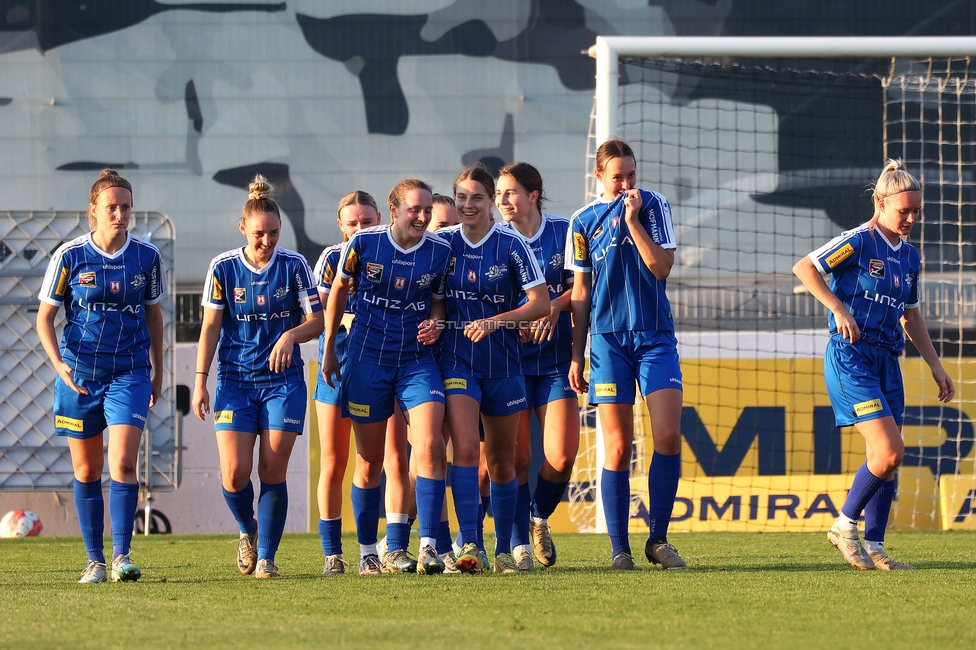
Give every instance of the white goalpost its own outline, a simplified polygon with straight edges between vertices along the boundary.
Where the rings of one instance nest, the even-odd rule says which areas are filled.
[[[888,158],[901,158],[925,187],[922,217],[909,239],[922,252],[921,305],[934,342],[958,389],[954,402],[941,406],[926,366],[909,345],[901,363],[906,386],[905,457],[891,520],[893,527],[927,529],[976,528],[976,393],[976,67],[976,37],[841,38],[599,37],[589,53],[596,58],[596,92],[587,149],[588,168],[597,145],[613,135],[626,140],[636,150],[640,186],[661,191],[671,202],[678,247],[675,267],[668,282],[684,375],[682,477],[671,530],[825,530],[839,510],[852,473],[864,458],[863,442],[851,428],[835,429],[822,378],[822,353],[827,337],[825,311],[793,278],[790,269],[795,260],[839,233],[871,218],[871,200],[865,191]],[[570,491],[570,516],[581,530],[605,531],[598,482],[603,450],[594,408],[583,404],[581,450]],[[652,451],[647,415],[641,403],[635,407],[635,456],[632,466],[632,531],[640,530],[648,518],[647,471]],[[588,169],[588,201],[597,188]]]

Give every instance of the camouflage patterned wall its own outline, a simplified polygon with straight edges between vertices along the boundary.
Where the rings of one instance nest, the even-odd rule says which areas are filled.
[[[421,175],[445,193],[460,167],[478,159],[493,167],[523,159],[543,171],[553,211],[569,215],[583,202],[585,141],[592,102],[594,62],[583,53],[598,35],[890,35],[975,34],[973,1],[717,0],[302,0],[277,3],[126,0],[3,0],[0,11],[0,210],[83,210],[88,188],[102,166],[113,165],[133,182],[138,210],[166,212],[176,221],[178,240],[176,279],[184,290],[196,288],[212,255],[242,243],[235,226],[248,179],[259,170],[276,182],[287,223],[282,244],[300,250],[313,262],[321,248],[337,239],[334,205],[348,190],[364,189],[382,200],[395,182],[405,175]],[[807,104],[802,114],[787,115],[761,84],[748,88],[716,84],[701,87],[690,97],[669,97],[675,105],[703,96],[774,105],[780,118],[777,152],[780,172],[830,165],[809,150],[819,130],[831,128],[830,102]],[[863,181],[859,179],[825,189],[823,199],[810,206],[836,225],[849,225],[835,198],[863,190]],[[850,154],[867,168],[880,166],[880,127],[849,140]],[[778,201],[775,191],[756,200]]]

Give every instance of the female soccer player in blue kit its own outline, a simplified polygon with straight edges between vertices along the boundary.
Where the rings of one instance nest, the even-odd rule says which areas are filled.
[[[922,195],[920,183],[906,171],[900,161],[888,161],[873,188],[874,215],[870,221],[837,237],[798,261],[792,270],[808,290],[829,310],[828,321],[831,336],[825,354],[824,369],[826,385],[838,426],[854,425],[866,442],[867,460],[857,471],[840,516],[828,531],[828,539],[852,566],[865,570],[903,570],[915,568],[888,557],[882,543],[895,490],[895,471],[904,457],[904,445],[901,435],[905,398],[898,358],[907,335],[930,368],[938,388],[940,401],[949,402],[955,394],[952,380],[947,375],[932,344],[920,310],[919,252],[906,240],[920,214]],[[861,544],[856,525],[863,511],[865,519],[865,545]],[[832,276],[829,288],[822,274]]]
[[[442,321],[444,311],[442,286],[450,255],[449,246],[426,230],[432,211],[432,188],[420,179],[405,178],[389,194],[390,224],[361,230],[352,237],[344,249],[339,264],[339,281],[332,284],[326,315],[327,326],[323,374],[330,384],[334,375],[341,380],[340,403],[353,421],[358,456],[351,494],[360,546],[360,574],[399,573],[441,573],[446,568],[435,549],[445,488],[445,447],[440,428],[444,418],[444,395],[440,372],[432,347],[441,333],[436,321]],[[388,536],[388,551],[381,565],[376,548],[380,501],[380,479],[386,444],[387,423],[397,402],[410,421],[418,469],[416,497],[421,533],[421,548],[417,561],[407,555],[406,539]],[[354,285],[357,298],[342,376],[335,350],[335,341],[349,292]]]
[[[484,424],[485,454],[488,468],[496,534],[494,572],[515,573],[519,570],[511,554],[510,542],[518,491],[515,469],[515,443],[520,412],[527,407],[518,329],[549,314],[549,294],[534,255],[519,234],[492,222],[491,211],[495,189],[494,179],[485,167],[478,165],[464,169],[454,182],[454,195],[462,224],[438,232],[451,245],[451,261],[446,275],[447,317],[441,347],[441,367],[447,404],[447,418],[453,445],[452,491],[460,529],[457,565],[464,572],[484,569],[477,544],[479,438],[479,418]]]
[[[319,529],[325,560],[324,575],[344,574],[341,539],[342,525],[341,512],[343,483],[349,450],[350,420],[341,416],[338,388],[331,388],[321,376],[316,381],[313,398],[317,416],[320,444],[320,474],[317,489],[317,497],[320,516]],[[361,229],[377,225],[380,220],[376,202],[370,194],[362,191],[353,191],[339,200],[337,224],[345,242]],[[343,243],[326,248],[315,265],[314,272],[321,303],[325,305],[337,271]],[[337,334],[336,349],[340,364],[345,355],[346,341],[352,320],[351,299]],[[320,337],[318,359],[324,358],[325,332]]]
[[[161,395],[163,368],[163,322],[159,303],[166,293],[165,271],[157,248],[127,233],[133,203],[131,184],[112,170],[105,170],[91,188],[87,219],[92,232],[62,245],[53,255],[43,281],[36,325],[39,338],[57,373],[54,406],[56,435],[67,436],[74,473],[74,499],[89,562],[79,583],[106,582],[106,564],[103,549],[104,506],[101,480],[103,469],[103,431],[108,430],[109,504],[113,533],[112,581],[138,580],[142,570],[128,558],[138,496],[138,484],[135,471],[140,440],[148,412]],[[54,323],[55,315],[63,303],[66,321],[59,348]]]
[[[323,327],[322,309],[311,270],[302,255],[277,246],[281,227],[280,211],[273,199],[274,187],[259,174],[249,186],[249,196],[238,225],[248,245],[220,254],[210,263],[203,294],[204,315],[198,349],[195,386],[192,401],[193,411],[202,421],[211,409],[207,381],[214,354],[218,354],[217,388],[213,408],[224,497],[240,528],[237,562],[240,573],[271,579],[279,575],[274,559],[285,525],[288,501],[286,478],[289,458],[296,440],[304,428],[307,397],[299,344],[317,338]],[[259,439],[258,472],[261,482],[256,521],[254,517],[254,492],[251,480],[254,444]]]
[[[496,206],[504,219],[526,239],[545,277],[550,299],[550,313],[523,331],[522,364],[529,408],[520,413],[516,461],[519,489],[512,543],[513,556],[520,570],[533,570],[530,542],[536,559],[544,566],[555,565],[557,553],[549,532],[548,519],[560,501],[570,478],[579,446],[579,418],[578,399],[567,378],[572,351],[572,325],[569,310],[573,273],[564,267],[565,244],[569,223],[567,218],[541,212],[545,198],[541,175],[535,167],[526,163],[518,163],[501,169],[496,185]],[[531,455],[530,410],[534,410],[542,427],[544,458],[537,477],[534,495],[529,495],[528,474]]]
[[[634,387],[637,380],[651,417],[654,452],[648,479],[650,534],[644,549],[648,560],[670,570],[687,567],[666,537],[680,476],[680,421],[682,402],[682,379],[670,306],[665,289],[674,262],[675,246],[669,203],[662,194],[636,188],[636,160],[632,149],[620,139],[610,139],[597,149],[595,175],[604,188],[603,196],[580,210],[572,217],[565,255],[575,273],[571,304],[574,326],[570,383],[577,392],[589,391],[589,402],[597,404],[605,440],[606,458],[601,477],[602,498],[612,550],[612,569],[632,571],[635,567],[629,543],[630,487],[630,464],[632,455]],[[583,379],[584,357],[588,327],[592,332],[590,343],[590,385]]]

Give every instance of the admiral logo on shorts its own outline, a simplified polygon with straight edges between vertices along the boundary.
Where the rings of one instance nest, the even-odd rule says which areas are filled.
[[[617,396],[617,388],[615,383],[610,383],[608,384],[595,384],[595,391],[597,397]]]
[[[83,421],[79,419],[70,418],[63,416],[56,416],[55,421],[56,428],[67,429],[72,431],[81,432],[83,431]]]
[[[215,424],[233,424],[233,411],[224,410],[222,411],[216,411],[214,415]]]
[[[350,414],[355,415],[362,417],[369,417],[370,413],[370,405],[356,404],[358,403],[348,402],[347,404],[348,410]]]
[[[466,379],[462,378],[450,378],[443,380],[444,390],[461,389],[467,389],[467,383]]]
[[[854,248],[849,242],[840,249],[831,255],[826,259],[826,263],[829,268],[833,268],[854,254]]]
[[[858,417],[881,411],[884,409],[880,398],[868,401],[859,403],[854,405],[854,414]]]
[[[882,279],[885,277],[885,265],[884,261],[876,259],[870,259],[868,270],[871,277]]]
[[[374,263],[367,263],[366,270],[367,280],[371,282],[378,283],[382,281],[383,269],[383,265]]]

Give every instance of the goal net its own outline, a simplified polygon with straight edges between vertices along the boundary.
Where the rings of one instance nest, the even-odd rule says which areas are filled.
[[[791,274],[795,261],[841,232],[869,220],[873,210],[869,190],[887,158],[901,158],[924,186],[923,216],[909,238],[922,255],[921,306],[935,346],[956,386],[957,398],[943,406],[927,367],[909,342],[901,363],[906,389],[905,460],[897,475],[898,490],[890,521],[893,527],[928,529],[976,528],[976,481],[973,422],[976,411],[976,74],[967,55],[976,53],[976,39],[843,39],[598,38],[597,91],[588,147],[588,190],[598,192],[592,171],[594,147],[613,134],[622,138],[636,150],[640,186],[662,192],[670,201],[678,249],[675,266],[668,281],[684,377],[682,476],[672,522],[673,531],[753,531],[826,530],[841,508],[852,476],[866,455],[863,441],[853,428],[836,429],[822,374],[822,355],[827,339],[825,310]],[[583,439],[570,493],[570,516],[583,531],[603,529],[598,480],[602,457],[599,421],[591,407],[581,408]],[[647,473],[653,449],[647,412],[641,403],[635,409],[631,531],[647,531]]]

